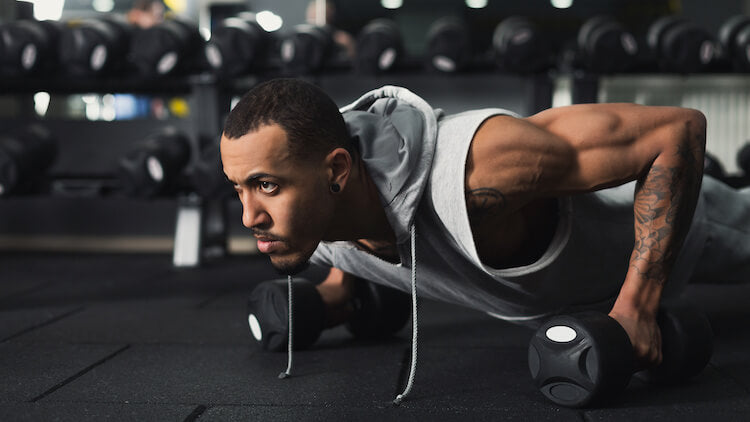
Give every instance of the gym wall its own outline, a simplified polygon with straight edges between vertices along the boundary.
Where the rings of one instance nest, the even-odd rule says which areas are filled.
[[[740,176],[742,171],[734,161],[738,150],[750,137],[750,91],[748,70],[726,58],[685,73],[661,66],[648,53],[646,32],[657,17],[676,13],[714,37],[731,15],[750,15],[750,0],[721,0],[707,4],[698,0],[666,1],[575,0],[569,9],[554,9],[548,0],[521,2],[489,2],[483,9],[470,9],[463,0],[403,0],[401,8],[385,9],[379,0],[337,1],[336,27],[349,33],[355,42],[364,26],[377,18],[395,21],[402,38],[401,60],[388,69],[366,69],[340,51],[324,53],[320,63],[285,62],[279,46],[290,36],[303,37],[296,26],[305,23],[308,1],[255,1],[187,2],[180,19],[195,25],[203,37],[218,33],[226,18],[236,18],[243,11],[271,11],[283,20],[283,26],[268,43],[267,51],[248,67],[230,71],[207,58],[205,40],[184,41],[199,53],[190,66],[160,75],[141,73],[146,65],[129,63],[133,55],[122,53],[120,71],[80,74],[68,73],[59,62],[29,75],[10,72],[5,63],[0,88],[0,133],[12,135],[22,127],[40,123],[57,138],[57,156],[42,181],[11,195],[0,195],[0,250],[71,250],[173,252],[179,215],[187,198],[196,198],[196,188],[186,181],[158,194],[128,194],[118,178],[118,168],[124,156],[165,127],[174,127],[189,139],[188,169],[200,162],[200,154],[219,138],[222,122],[233,100],[260,81],[279,76],[299,76],[319,85],[342,107],[367,91],[388,84],[403,85],[450,114],[473,108],[502,107],[527,115],[551,106],[582,101],[631,101],[646,104],[669,104],[700,108],[709,117],[709,152],[715,155],[729,175]],[[623,25],[619,31],[631,32],[641,48],[628,66],[618,69],[591,70],[575,41],[582,23],[597,15],[611,15]],[[518,56],[520,50],[503,50],[512,60],[501,59],[493,39],[498,24],[511,16],[524,16],[550,53],[540,62]],[[437,68],[431,54],[450,56],[451,51],[431,52],[430,48],[454,48],[441,44],[433,45],[428,35],[438,19],[447,15],[468,22],[468,59],[457,53],[455,68]],[[240,205],[233,197],[215,200],[225,205],[226,239],[231,253],[253,253],[253,243],[240,223]],[[132,2],[115,2],[115,10],[107,14],[94,11],[90,2],[66,2],[61,24],[72,27],[81,19],[101,19],[124,13]],[[118,101],[129,99],[140,105],[126,117],[107,118]],[[18,10],[5,1],[0,7],[0,25],[17,23]],[[45,113],[38,112],[46,97]],[[315,41],[304,48],[314,51]]]

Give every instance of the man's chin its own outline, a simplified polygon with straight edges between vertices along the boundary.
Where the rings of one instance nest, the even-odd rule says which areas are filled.
[[[279,257],[277,258],[271,257],[271,263],[274,269],[281,275],[295,275],[303,271],[309,267],[309,257],[297,257],[291,258]]]

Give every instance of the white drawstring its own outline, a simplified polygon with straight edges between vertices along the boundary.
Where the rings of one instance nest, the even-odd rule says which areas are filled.
[[[413,321],[412,334],[412,346],[411,365],[407,385],[403,392],[396,397],[393,401],[394,405],[399,405],[407,395],[411,392],[413,385],[416,371],[417,357],[417,342],[418,330],[417,307],[416,271],[416,233],[415,226],[413,223],[410,228],[411,236],[411,284],[412,306],[412,317]]]
[[[286,371],[279,374],[279,379],[284,379],[291,376],[292,360],[293,336],[293,312],[292,281],[292,277],[290,274],[288,277],[288,343],[288,363]]]

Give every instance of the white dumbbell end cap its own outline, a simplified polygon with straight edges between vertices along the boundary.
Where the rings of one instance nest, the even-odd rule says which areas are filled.
[[[575,339],[577,335],[576,331],[572,328],[568,326],[559,325],[557,326],[553,326],[546,330],[545,334],[548,339],[554,342],[561,343],[566,343],[571,341]]]
[[[254,314],[249,314],[248,318],[248,322],[252,333],[254,338],[258,341],[262,341],[262,331],[259,323],[257,319]]]

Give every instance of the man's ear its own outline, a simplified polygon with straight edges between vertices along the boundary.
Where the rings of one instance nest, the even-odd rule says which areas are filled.
[[[350,153],[344,148],[339,147],[329,152],[325,159],[325,163],[328,173],[329,185],[338,184],[342,190],[345,186],[351,173],[353,160]]]

